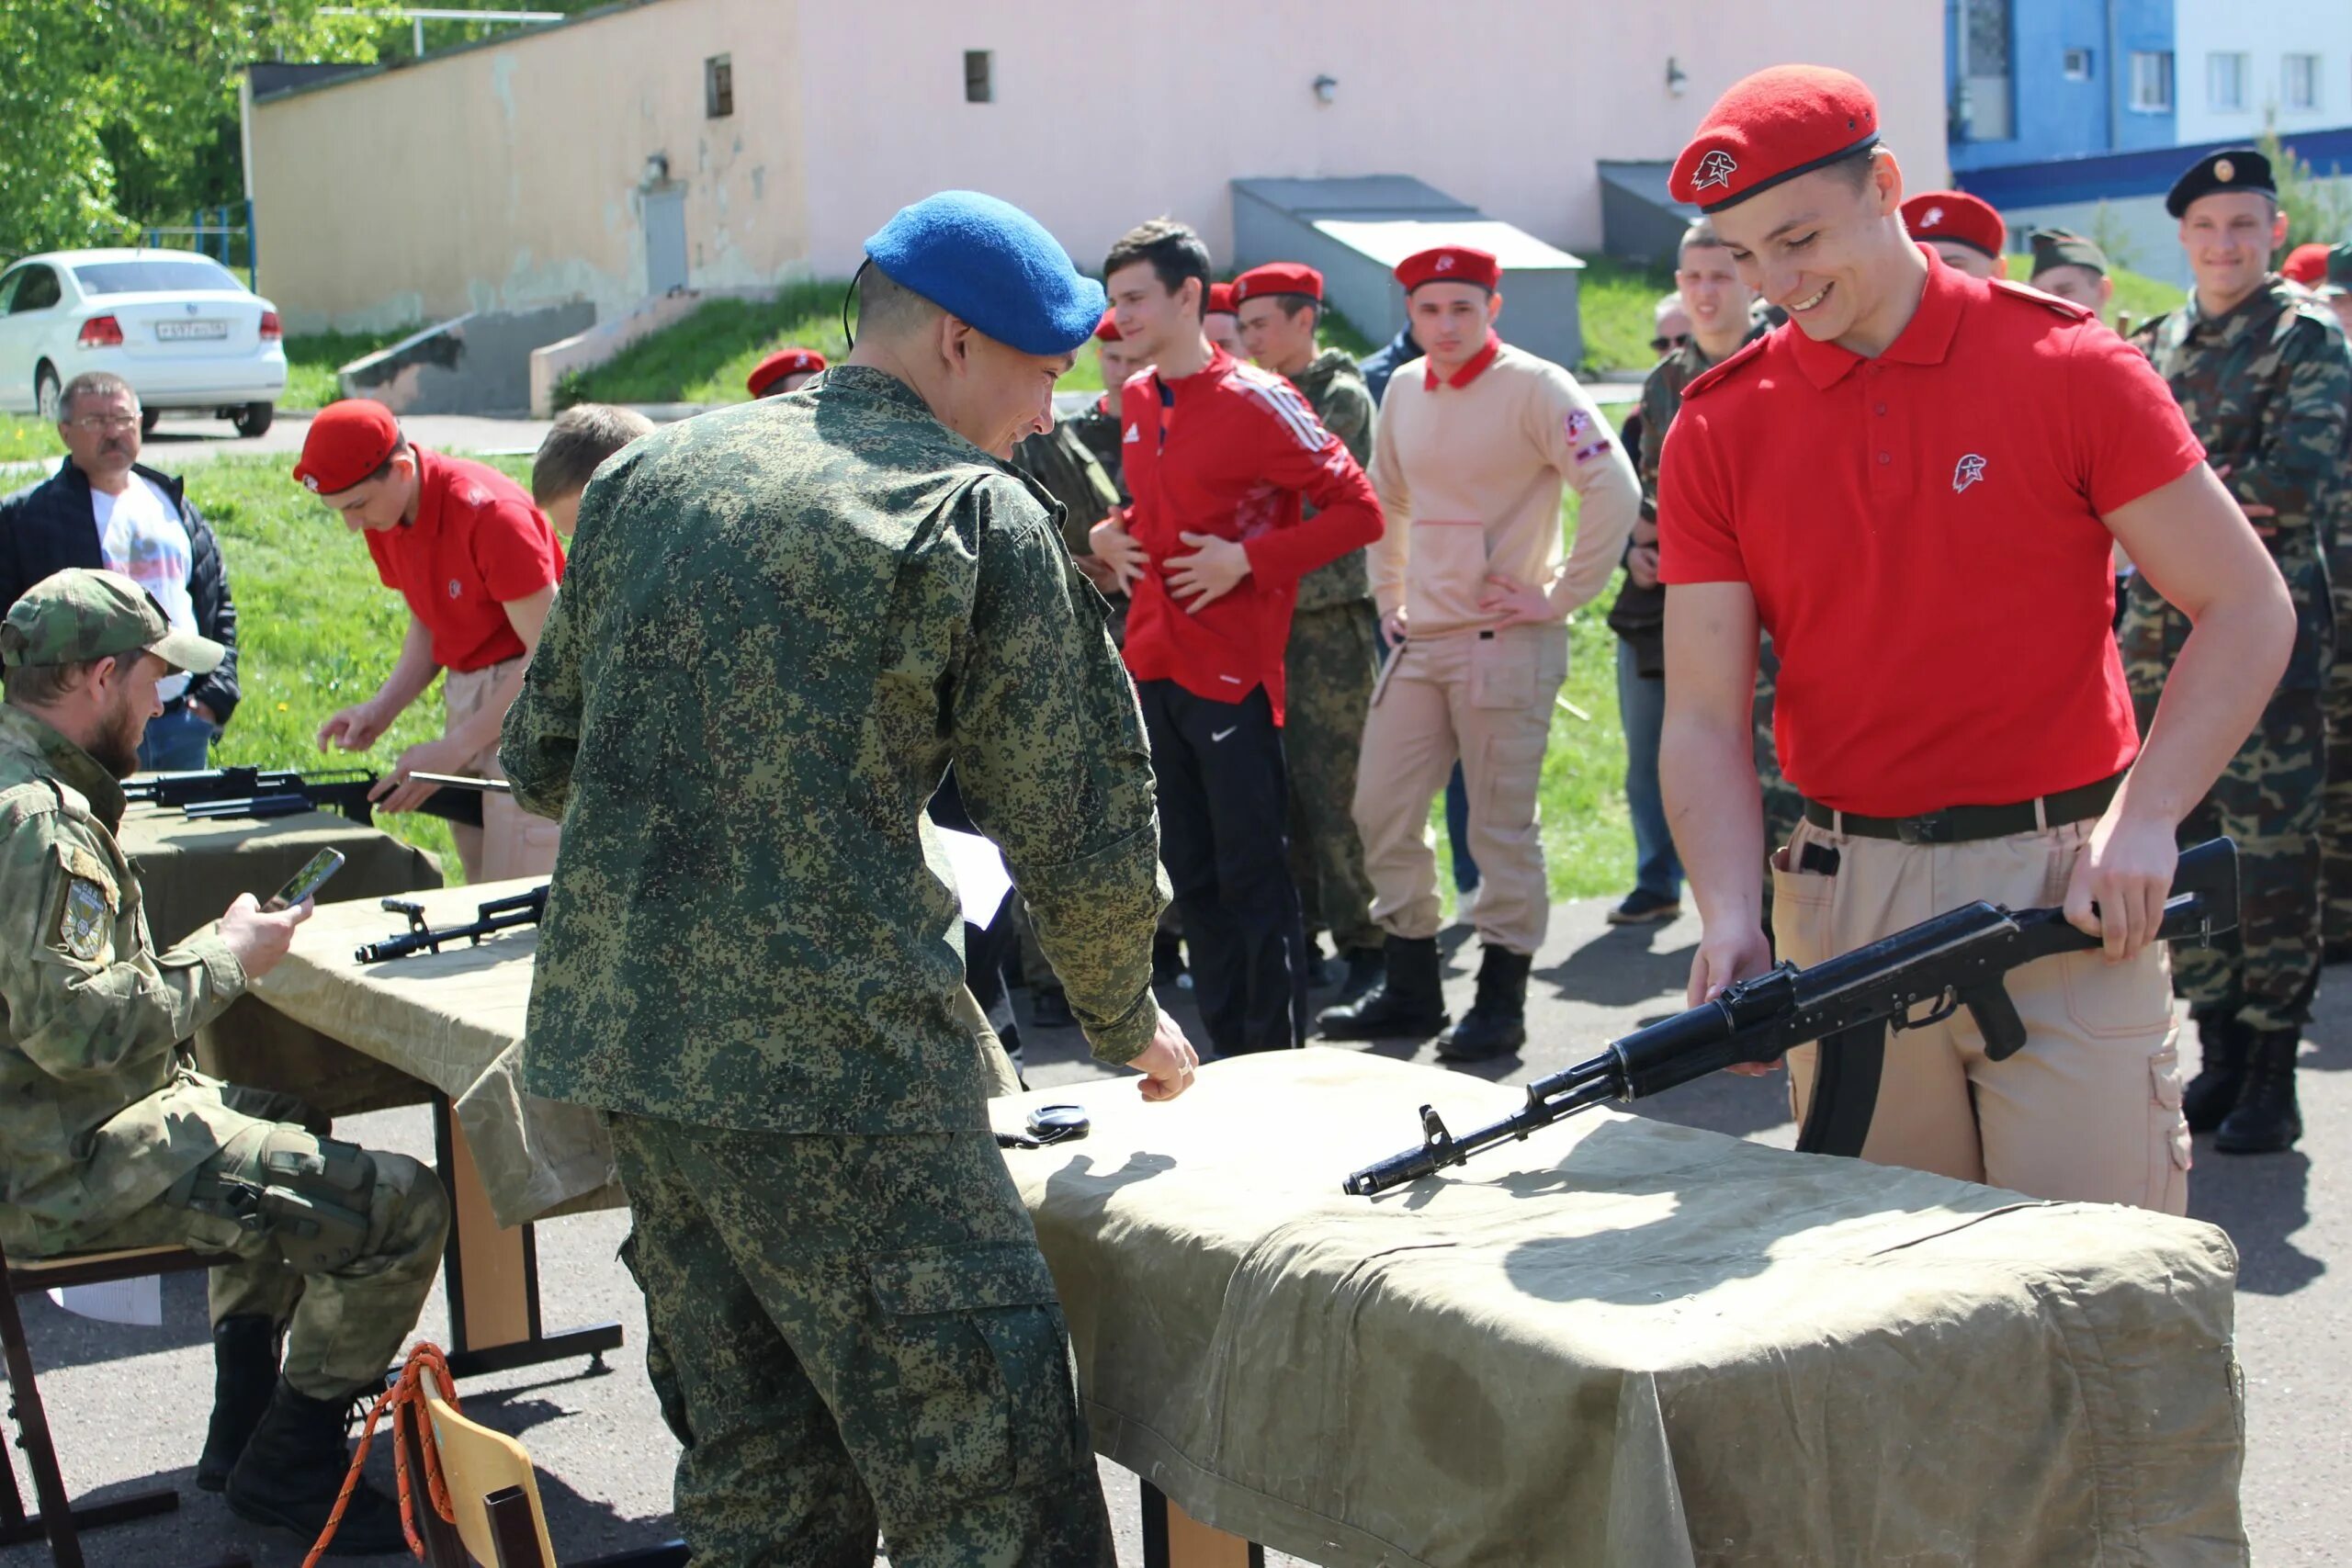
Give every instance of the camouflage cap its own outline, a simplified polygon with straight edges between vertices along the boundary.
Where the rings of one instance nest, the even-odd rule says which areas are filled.
[[[140,649],[154,652],[178,671],[202,675],[213,671],[226,656],[222,645],[192,633],[175,630],[159,603],[132,579],[110,570],[71,568],[50,576],[28,590],[9,609],[0,630],[0,662],[10,668],[67,665]]]

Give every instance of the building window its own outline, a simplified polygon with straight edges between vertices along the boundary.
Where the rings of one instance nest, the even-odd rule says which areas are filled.
[[[731,116],[733,109],[731,59],[728,54],[706,59],[706,118],[715,118]]]
[[[2244,111],[2245,106],[2248,55],[2242,52],[2215,52],[2208,55],[2208,85],[2209,109],[2218,112]]]
[[[2088,49],[2068,49],[2064,51],[2062,72],[2065,81],[2086,82],[2091,79],[2093,73],[2093,51]]]
[[[2310,53],[2290,53],[2283,57],[2281,90],[2282,107],[2289,110],[2308,111],[2320,108],[2321,74],[2319,55]]]
[[[993,102],[991,60],[991,51],[967,51],[964,54],[965,78],[965,100],[968,103],[984,104]]]
[[[2011,83],[2011,0],[1963,0],[1958,27],[1961,55],[1960,114],[1967,141],[2003,141],[2014,138]]]
[[[2168,51],[2133,51],[2131,56],[2130,107],[2136,112],[2169,114],[2174,111],[2174,54]]]

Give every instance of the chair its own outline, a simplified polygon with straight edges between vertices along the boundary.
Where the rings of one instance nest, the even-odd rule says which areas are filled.
[[[79,1532],[176,1510],[180,1498],[173,1488],[155,1488],[121,1498],[75,1508],[67,1497],[17,1302],[19,1294],[76,1285],[113,1282],[151,1275],[207,1269],[231,1260],[174,1245],[31,1259],[5,1259],[7,1289],[0,1293],[0,1337],[10,1394],[10,1415],[18,1428],[17,1446],[25,1450],[40,1512],[27,1515],[12,1466],[0,1464],[6,1483],[0,1490],[0,1545],[13,1545],[46,1537],[54,1568],[85,1568]],[[249,1561],[242,1555],[228,1560],[219,1568],[243,1568]]]
[[[557,1568],[530,1455],[518,1440],[468,1419],[447,1403],[428,1392],[425,1398],[434,1440],[455,1517],[454,1531],[462,1552],[445,1554],[447,1544],[430,1530],[421,1532],[431,1568],[467,1568],[466,1556],[488,1568]],[[688,1561],[683,1541],[604,1559],[577,1568],[673,1568]],[[422,1473],[420,1459],[412,1455],[412,1472]]]

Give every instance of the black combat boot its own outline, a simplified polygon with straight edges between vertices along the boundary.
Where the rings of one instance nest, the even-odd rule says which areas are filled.
[[[1355,947],[1345,951],[1346,969],[1340,994],[1333,1005],[1343,1007],[1360,1000],[1381,980],[1385,970],[1385,952],[1380,947]]]
[[[2251,1032],[2244,1080],[2237,1102],[2219,1126],[2213,1144],[2218,1152],[2234,1154],[2282,1152],[2294,1145],[2302,1130],[2294,1081],[2295,1063],[2300,1043],[2299,1030]]]
[[[1483,945],[1476,998],[1461,1022],[1439,1036],[1436,1054],[1444,1060],[1465,1062],[1484,1061],[1513,1052],[1523,1046],[1526,1037],[1524,1021],[1526,994],[1532,957],[1489,944]]]
[[[2182,1108],[2189,1130],[2196,1134],[2211,1133],[2219,1127],[2238,1100],[2246,1067],[2247,1032],[2233,1016],[2217,1012],[2194,1013],[2200,1044],[2200,1068],[2183,1092]]]
[[[1324,1010],[1317,1022],[1325,1038],[1346,1041],[1390,1038],[1426,1038],[1447,1027],[1452,1019],[1444,1010],[1440,976],[1441,960],[1436,938],[1406,939],[1392,934],[1385,939],[1383,976],[1358,1001]]]
[[[318,1400],[301,1394],[281,1379],[276,1385],[267,1410],[229,1477],[225,1498],[232,1511],[245,1520],[290,1529],[305,1542],[316,1540],[335,1504],[351,1460],[345,1439],[345,1416],[350,1399]],[[368,1556],[408,1551],[397,1504],[363,1483],[356,1488],[328,1553],[334,1556]]]
[[[280,1338],[277,1325],[262,1314],[242,1314],[223,1319],[213,1326],[216,1377],[215,1394],[206,1442],[196,1469],[195,1483],[204,1492],[218,1493],[224,1490],[232,1469],[270,1404],[279,1370]]]

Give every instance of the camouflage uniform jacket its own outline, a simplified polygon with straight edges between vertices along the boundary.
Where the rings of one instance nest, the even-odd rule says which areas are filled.
[[[2306,690],[2321,684],[2335,637],[2326,558],[2344,476],[2347,411],[2352,409],[2352,360],[2333,313],[2275,276],[2245,300],[2218,318],[2204,317],[2195,299],[2142,327],[2132,338],[2165,378],[2227,489],[2242,502],[2271,507],[2276,514],[2258,520],[2297,609],[2298,637],[2281,687]],[[2132,579],[2121,637],[2126,665],[2169,670],[2190,629],[2187,616],[2159,597],[2143,572]]]
[[[1070,416],[1064,422],[1074,435],[1091,452],[1112,484],[1121,505],[1131,503],[1132,498],[1123,478],[1123,433],[1117,403],[1118,389],[1113,389]]]
[[[1368,467],[1371,457],[1375,408],[1362,373],[1351,356],[1338,349],[1326,349],[1292,380],[1326,428],[1338,436],[1361,466]],[[1300,579],[1295,610],[1306,611],[1372,599],[1364,549],[1358,547]]]
[[[1090,529],[1121,504],[1117,490],[1069,420],[1057,414],[1052,431],[1028,436],[1014,448],[1013,465],[1037,482],[1062,507],[1061,537],[1071,555],[1091,554]]]
[[[151,1202],[246,1122],[223,1106],[215,1083],[196,1075],[179,1045],[245,990],[244,972],[218,935],[208,930],[162,955],[153,953],[139,881],[113,835],[126,805],[119,785],[95,759],[25,710],[0,705],[0,1247],[26,1256],[62,1250]]]
[[[502,757],[522,805],[566,826],[537,953],[524,1058],[531,1092],[612,1111],[735,1130],[842,1135],[970,1130],[987,1126],[978,1053],[956,1011],[964,980],[953,873],[924,809],[951,762],[971,818],[1004,851],[1042,944],[1100,1058],[1124,1062],[1149,1043],[1158,1015],[1149,983],[1151,936],[1163,902],[1152,775],[1136,697],[1104,630],[1104,604],[1060,547],[1055,505],[1032,481],[940,425],[910,387],[880,371],[852,365],[794,394],[707,414],[649,435],[602,469],[584,495],[571,566],[503,737]]]

